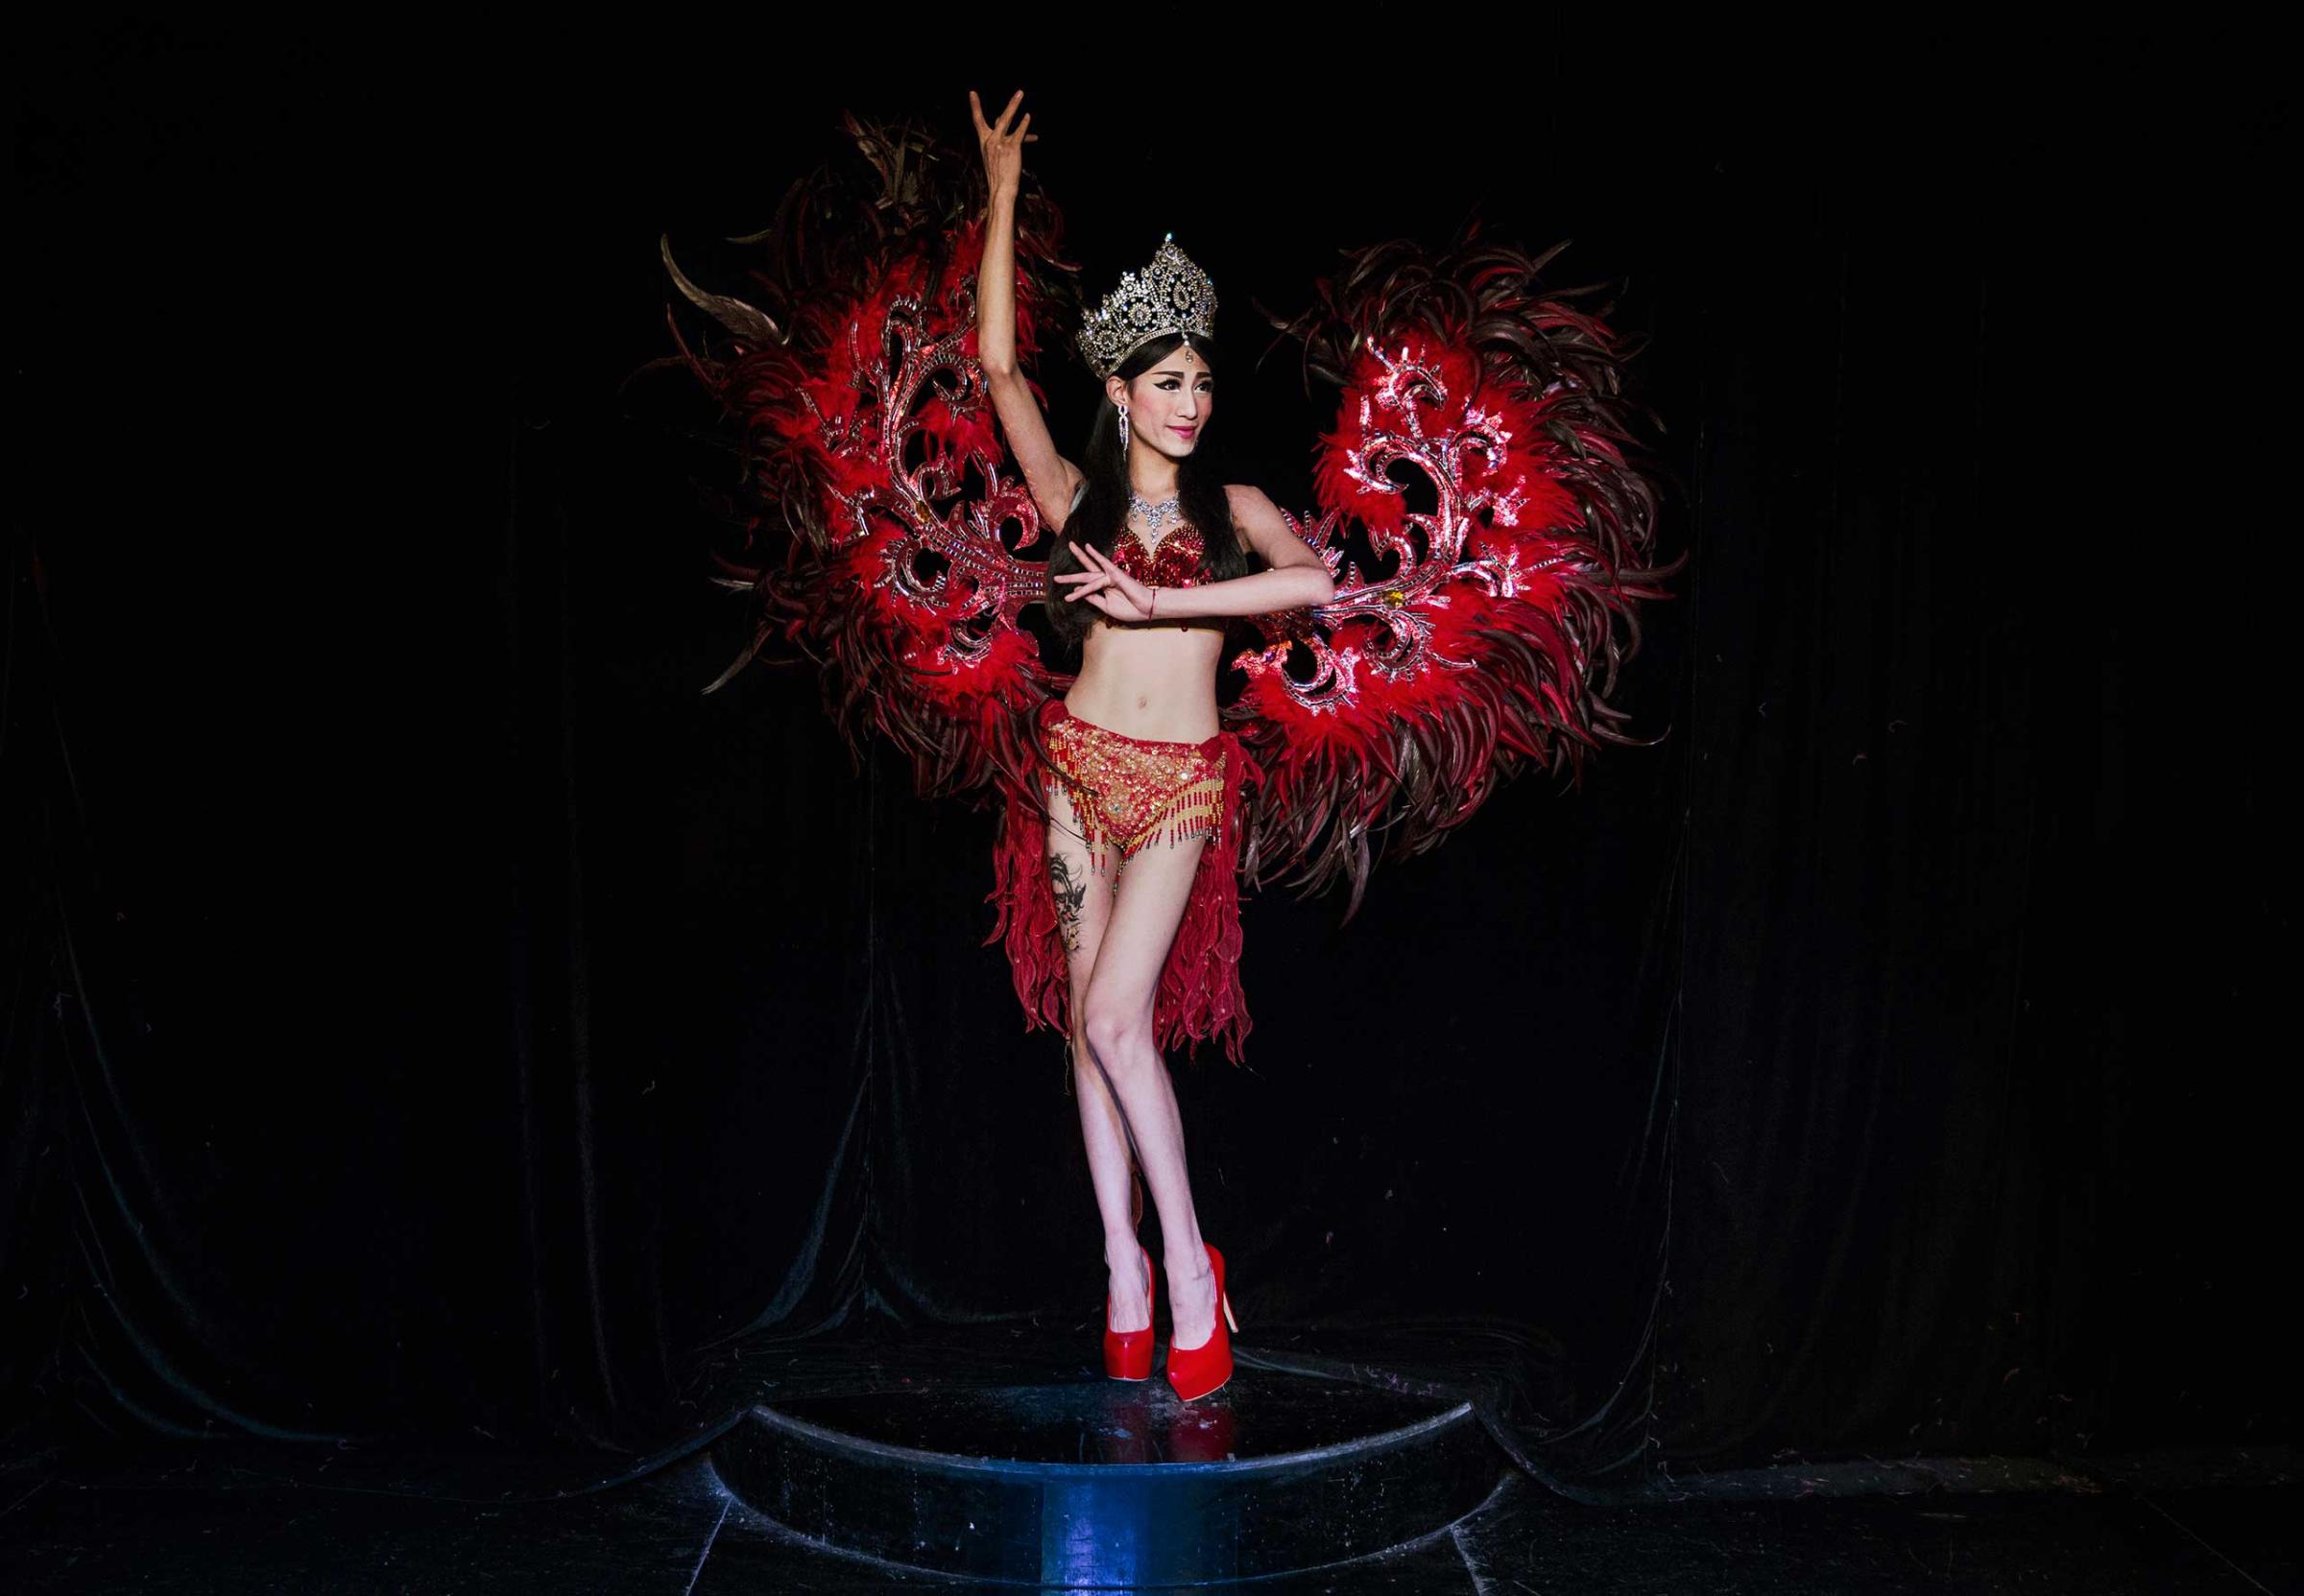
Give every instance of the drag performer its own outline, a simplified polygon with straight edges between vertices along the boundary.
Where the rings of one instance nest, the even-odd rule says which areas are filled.
[[[1215,1040],[1236,1063],[1250,1024],[1238,976],[1238,886],[1283,875],[1306,892],[1345,885],[1351,917],[1377,855],[1413,856],[1471,817],[1499,781],[1531,764],[1572,774],[1599,742],[1629,743],[1605,697],[1639,642],[1634,605],[1667,596],[1651,564],[1655,491],[1632,464],[1621,343],[1573,291],[1541,288],[1542,258],[1465,235],[1446,253],[1399,241],[1356,250],[1284,332],[1303,344],[1305,372],[1341,390],[1314,477],[1322,513],[1308,527],[1251,486],[1222,483],[1203,455],[1219,376],[1213,283],[1170,239],[1085,315],[1057,249],[1062,218],[1023,174],[1020,90],[993,121],[970,93],[981,163],[958,161],[924,129],[847,120],[870,179],[828,168],[794,186],[766,233],[768,309],[698,288],[662,250],[673,282],[730,335],[726,353],[680,342],[680,361],[742,426],[750,535],[781,556],[726,581],[760,603],[753,642],[708,692],[773,642],[800,647],[824,666],[828,703],[852,740],[876,729],[909,754],[923,795],[967,795],[1000,806],[993,903],[1026,1021],[1066,1036],[1111,1271],[1103,1349],[1115,1378],[1150,1377],[1154,1270],[1137,1236],[1140,1172],[1160,1210],[1173,1326],[1166,1377],[1186,1401],[1222,1387],[1232,1371],[1223,1257],[1199,1232],[1165,1053]],[[1077,461],[1055,449],[1032,375],[1049,323],[1068,325],[1103,397]],[[1217,672],[1227,662],[1246,678],[1237,702],[1219,708]],[[1253,627],[1261,644],[1226,655],[1227,620]],[[1022,622],[1038,609],[1052,648]]]
[[[1188,980],[1200,971],[1222,1019],[1241,1012],[1236,972],[1238,778],[1247,754],[1219,726],[1215,687],[1226,616],[1256,616],[1327,603],[1335,586],[1325,565],[1258,488],[1221,483],[1201,468],[1198,448],[1216,413],[1212,282],[1168,240],[1142,274],[1128,274],[1085,324],[1079,343],[1105,388],[1081,463],[1061,457],[1017,364],[1013,294],[1015,205],[1030,115],[1016,123],[1021,90],[991,125],[972,90],[970,99],[990,188],[977,303],[978,357],[1005,439],[1046,529],[1064,538],[1049,563],[1055,629],[1080,643],[1082,666],[1069,690],[1038,717],[1047,759],[1046,886],[1068,958],[1068,1007],[1078,1099],[1111,1273],[1106,1360],[1116,1377],[1148,1378],[1152,1355],[1152,1274],[1131,1213],[1130,1144],[1161,1215],[1173,1330],[1166,1376],[1186,1400],[1224,1383],[1231,1358],[1215,1324],[1221,1255],[1198,1234],[1174,1091],[1155,1036],[1155,994],[1182,923],[1192,923],[1179,961]]]

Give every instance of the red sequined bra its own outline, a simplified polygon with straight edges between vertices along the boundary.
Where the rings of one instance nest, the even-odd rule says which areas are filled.
[[[1124,526],[1116,539],[1111,558],[1127,575],[1152,587],[1169,589],[1199,585],[1205,567],[1205,546],[1199,531],[1187,522],[1161,538],[1156,549],[1147,551],[1139,536]],[[1202,626],[1221,630],[1227,624],[1223,616],[1170,619],[1158,613],[1151,621],[1127,624],[1156,627],[1175,626],[1179,631]],[[1106,625],[1122,625],[1106,618]]]
[[[1205,559],[1205,546],[1197,529],[1186,523],[1160,539],[1156,550],[1147,550],[1141,538],[1124,526],[1116,540],[1111,558],[1128,575],[1148,585],[1162,587],[1185,587],[1198,584]]]

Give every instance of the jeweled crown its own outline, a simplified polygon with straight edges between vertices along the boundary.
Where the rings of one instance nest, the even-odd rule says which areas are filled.
[[[1099,376],[1110,376],[1136,347],[1152,338],[1170,332],[1188,331],[1212,338],[1216,300],[1212,279],[1175,246],[1169,233],[1143,273],[1124,273],[1118,285],[1093,314],[1085,317],[1078,343],[1084,358]]]

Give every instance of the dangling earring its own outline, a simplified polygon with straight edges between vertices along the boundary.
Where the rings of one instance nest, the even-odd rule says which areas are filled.
[[[1129,441],[1129,426],[1127,407],[1122,405],[1118,407],[1117,426],[1119,445],[1124,454],[1127,449]]]

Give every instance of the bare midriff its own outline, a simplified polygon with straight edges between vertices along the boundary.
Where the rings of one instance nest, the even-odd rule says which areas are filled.
[[[1226,637],[1220,624],[1185,627],[1165,621],[1116,624],[1100,617],[1084,639],[1081,672],[1065,697],[1066,707],[1079,718],[1123,735],[1149,740],[1198,743],[1215,735],[1220,729],[1215,701],[1215,678]]]

